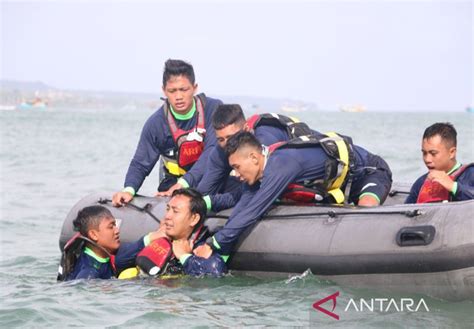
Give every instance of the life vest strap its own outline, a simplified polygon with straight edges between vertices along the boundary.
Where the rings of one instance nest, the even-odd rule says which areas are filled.
[[[346,178],[347,174],[349,170],[349,152],[348,147],[342,137],[334,132],[329,132],[325,134],[332,138],[336,145],[338,149],[339,156],[338,175],[336,179],[329,188],[332,189],[339,189],[343,184]],[[343,199],[344,201],[344,195],[342,194]]]
[[[203,147],[195,144],[203,143],[205,131],[205,115],[204,111],[205,103],[205,95],[202,93],[194,97],[196,103],[197,119],[196,125],[193,129],[186,131],[179,129],[169,107],[168,101],[165,101],[164,105],[164,110],[170,130],[172,136],[175,143],[175,148],[172,153],[167,156],[163,155],[163,163],[169,174],[173,176],[180,177],[184,175],[187,171],[188,167],[196,162],[202,152]],[[198,135],[201,139],[193,143],[187,140],[186,136],[194,133]],[[181,145],[188,144],[187,148],[192,148],[191,155],[181,154]]]
[[[310,189],[316,186],[321,186],[321,182],[325,186],[328,194],[332,196],[336,203],[343,203],[345,200],[345,195],[341,188],[347,180],[349,183],[348,176],[352,158],[350,151],[350,138],[347,142],[345,138],[334,132],[330,132],[324,135],[328,136],[322,139],[312,135],[301,136],[286,142],[281,142],[273,144],[269,148],[270,154],[280,148],[297,148],[315,146],[319,145],[329,157],[329,160],[326,164],[326,173],[323,180],[317,180],[303,184]]]

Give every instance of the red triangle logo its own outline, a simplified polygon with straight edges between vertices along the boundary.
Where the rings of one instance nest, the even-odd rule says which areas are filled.
[[[337,320],[339,320],[339,316],[333,312],[336,306],[336,299],[339,295],[339,291],[322,299],[318,301],[313,304],[313,308],[327,315],[332,317]],[[328,310],[322,307],[323,306],[320,305],[325,303],[330,300],[334,301],[333,302],[333,306],[331,311]]]

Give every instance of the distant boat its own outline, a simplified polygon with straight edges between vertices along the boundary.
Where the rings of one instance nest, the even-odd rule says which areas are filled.
[[[469,106],[465,108],[466,112],[470,113],[474,113],[474,107],[473,106]]]
[[[17,108],[20,110],[46,110],[47,108],[47,103],[41,99],[37,97],[33,100],[29,101],[25,101],[18,105]]]
[[[366,112],[367,110],[366,106],[362,105],[345,105],[338,108],[343,112],[354,112],[352,113]]]

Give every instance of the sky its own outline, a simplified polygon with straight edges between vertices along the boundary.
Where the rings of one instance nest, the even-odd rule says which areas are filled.
[[[264,1],[121,1],[54,1],[14,2],[1,0],[1,79],[32,81],[40,81],[58,88],[71,89],[161,93],[163,63],[169,58],[184,59],[194,65],[199,90],[211,96],[254,96],[293,99],[316,103],[320,109],[332,110],[342,105],[363,104],[370,110],[387,111],[462,111],[473,104],[474,86],[473,1]]]

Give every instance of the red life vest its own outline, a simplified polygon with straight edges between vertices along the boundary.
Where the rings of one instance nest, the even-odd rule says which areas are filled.
[[[307,135],[311,135],[313,132],[310,128],[306,123],[302,122],[295,118],[277,114],[273,113],[266,113],[262,114],[256,114],[247,119],[247,126],[252,130],[259,126],[264,125],[272,126],[285,129],[289,135],[289,139],[297,138],[298,137]]]
[[[153,241],[138,254],[136,260],[136,264],[142,271],[151,276],[157,276],[166,272],[171,260],[175,257],[172,251],[172,241],[166,237],[164,237]],[[193,245],[206,231],[202,224],[193,234],[192,232],[190,239]]]
[[[285,148],[295,148],[320,146],[328,156],[328,160],[325,165],[325,177],[317,180],[305,182],[302,184],[291,183],[280,197],[282,201],[301,203],[312,203],[316,202],[333,203],[342,203],[346,200],[341,188],[348,180],[350,175],[350,170],[354,164],[354,157],[352,149],[352,140],[348,137],[332,133],[327,133],[325,138],[320,138],[314,135],[304,136],[285,142],[275,143],[268,147],[270,156],[276,149]]]
[[[167,118],[168,124],[176,146],[172,153],[170,154],[163,155],[164,164],[169,173],[174,176],[179,177],[185,174],[199,158],[204,148],[204,140],[206,131],[205,126],[205,117],[204,113],[205,101],[205,94],[200,94],[195,97],[197,116],[197,121],[196,126],[191,129],[186,131],[179,128],[169,108],[168,102],[166,100],[164,107],[165,114]]]
[[[419,192],[416,204],[417,203],[431,203],[448,201],[452,201],[452,196],[449,191],[440,184],[434,181],[427,178],[424,182]],[[466,165],[461,166],[448,176],[455,182],[461,174],[469,167],[474,165],[474,162]]]

